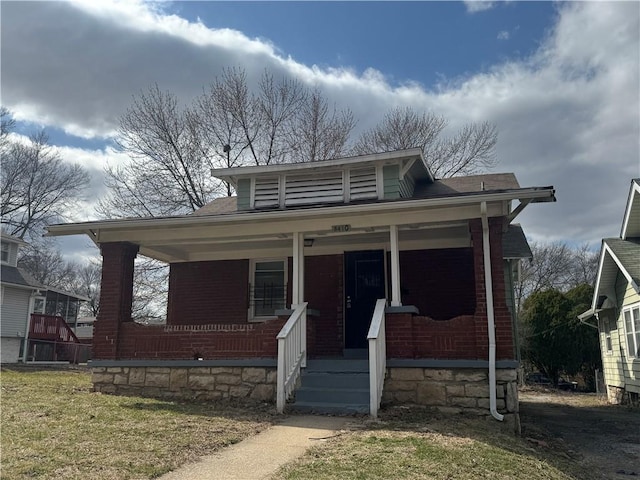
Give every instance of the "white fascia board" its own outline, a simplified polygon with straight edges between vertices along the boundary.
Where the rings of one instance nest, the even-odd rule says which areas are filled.
[[[611,257],[614,261],[619,269],[634,289],[636,293],[640,293],[639,287],[615,254],[605,242],[603,244],[606,251]]]
[[[604,262],[606,254],[605,247],[605,243],[603,239],[602,242],[601,249],[598,267],[598,271],[594,291],[594,297],[593,295],[591,310],[595,311],[597,304],[597,299],[599,295],[602,274],[604,266]]]
[[[276,174],[284,172],[293,172],[303,170],[333,167],[349,166],[355,164],[371,162],[382,162],[392,160],[406,160],[411,158],[421,160],[430,178],[433,180],[433,176],[429,170],[425,162],[420,148],[413,148],[399,151],[380,153],[312,162],[308,162],[260,166],[252,166],[236,167],[217,169],[212,169],[211,173],[214,177],[234,183],[241,177],[249,177],[254,175],[269,174]]]
[[[91,299],[86,296],[63,290],[53,287],[48,286],[44,286],[39,290],[50,291],[64,295],[68,297],[73,298],[84,301],[91,301],[89,300]]]
[[[607,256],[609,256],[614,262],[619,270],[634,289],[637,294],[640,294],[640,287],[634,280],[614,253],[603,239],[601,254],[598,271],[594,292],[594,295],[592,303],[592,310],[596,311],[597,307],[597,300],[600,295],[601,287],[602,287],[601,282],[603,270],[605,268],[604,263]]]
[[[555,200],[555,191],[550,187],[543,188],[528,188],[492,193],[480,193],[455,197],[443,197],[347,205],[325,206],[318,208],[260,211],[247,211],[239,213],[197,216],[193,215],[169,217],[111,220],[51,225],[47,229],[47,236],[58,236],[86,234],[99,242],[99,231],[121,231],[154,228],[208,226],[259,221],[294,220],[303,216],[307,218],[329,217],[340,215],[372,214],[421,208],[433,208],[452,207],[489,202],[504,202],[514,199]]]
[[[20,284],[16,284],[3,281],[2,280],[1,285],[7,287],[21,289],[25,290],[40,291],[46,291],[47,289],[43,287],[37,288],[39,287]]]
[[[21,246],[27,245],[29,244],[25,241],[17,237],[7,234],[3,232],[0,232],[0,238],[3,244],[4,243],[10,244],[8,243],[15,244]]]
[[[631,186],[627,202],[620,235],[620,238],[626,239],[627,229],[629,222],[634,201],[636,196],[640,197],[640,185],[632,180]]]

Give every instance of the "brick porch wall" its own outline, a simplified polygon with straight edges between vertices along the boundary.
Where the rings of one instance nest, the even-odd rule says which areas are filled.
[[[144,325],[128,322],[121,325],[121,335],[119,353],[119,359],[206,359],[277,358],[277,342],[276,337],[287,319],[275,319],[263,323],[243,324],[178,325],[170,326]]]

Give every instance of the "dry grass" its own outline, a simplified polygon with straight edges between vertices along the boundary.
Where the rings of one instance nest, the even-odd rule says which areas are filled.
[[[594,393],[587,393],[567,391],[562,391],[550,388],[540,387],[535,386],[533,387],[528,386],[520,389],[519,396],[519,401],[524,402],[541,403],[554,404],[572,407],[587,408],[608,407],[607,396],[599,396]]]
[[[239,441],[267,427],[271,420],[271,409],[246,409],[218,404],[182,403],[135,397],[110,396],[92,392],[89,373],[80,371],[20,371],[3,368],[1,378],[2,401],[1,418],[1,478],[8,480],[29,478],[50,479],[144,479],[155,478],[185,463]]]
[[[365,422],[364,428],[351,428],[341,435],[314,448],[298,461],[283,468],[272,478],[289,480],[388,479],[459,479],[463,480],[488,479],[502,479],[561,480],[590,478],[590,474],[560,448],[544,448],[525,439],[498,431],[490,420],[476,417],[441,415],[427,409],[417,407],[391,409],[383,412],[379,422]]]

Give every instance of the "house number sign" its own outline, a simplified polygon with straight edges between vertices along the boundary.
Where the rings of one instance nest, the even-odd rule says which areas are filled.
[[[332,231],[335,232],[349,232],[351,229],[351,225],[349,224],[345,224],[343,225],[333,225],[332,227]]]

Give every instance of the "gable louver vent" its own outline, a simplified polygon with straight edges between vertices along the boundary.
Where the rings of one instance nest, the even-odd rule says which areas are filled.
[[[310,177],[309,175],[287,175],[286,179],[285,200],[285,206],[291,206],[320,203],[339,202],[343,201],[344,197],[343,190],[342,171],[336,171]]]
[[[369,168],[350,170],[350,199],[353,200],[369,199],[377,197],[376,171],[374,167]]]
[[[273,177],[271,178],[260,178],[255,180],[255,188],[254,207],[257,208],[279,206],[279,182],[278,177]]]

